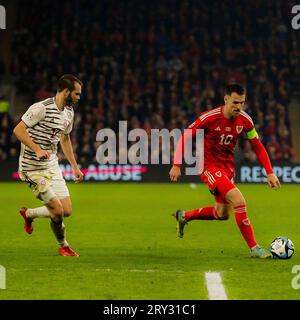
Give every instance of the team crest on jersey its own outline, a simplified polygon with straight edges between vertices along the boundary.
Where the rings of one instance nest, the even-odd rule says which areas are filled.
[[[27,115],[28,120],[29,119],[32,119],[33,115],[32,111],[31,113],[30,111]]]
[[[65,120],[63,124],[65,130],[68,126],[69,124],[69,121]]]
[[[226,126],[225,131],[231,131],[231,127],[227,127]]]
[[[242,131],[243,129],[243,126],[236,126],[236,130],[239,135]]]
[[[219,126],[216,128],[215,127],[215,131],[220,131],[221,130]]]
[[[223,174],[219,171],[218,170],[215,174],[216,176],[221,177],[222,175]]]

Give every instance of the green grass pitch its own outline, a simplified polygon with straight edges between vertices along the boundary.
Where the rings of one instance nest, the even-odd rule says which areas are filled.
[[[295,254],[290,260],[262,260],[250,258],[248,249],[238,229],[233,215],[226,221],[195,221],[188,223],[184,239],[176,239],[175,222],[171,215],[176,208],[190,209],[213,204],[213,198],[202,183],[193,188],[188,184],[143,184],[87,183],[79,185],[69,184],[73,205],[73,215],[65,221],[67,229],[67,239],[72,247],[80,254],[79,258],[58,256],[56,243],[50,228],[48,219],[39,219],[34,222],[34,233],[29,236],[24,232],[22,220],[18,212],[21,206],[40,206],[40,202],[34,198],[26,184],[20,183],[0,183],[1,210],[0,263],[6,270],[6,289],[0,290],[0,300],[21,299],[45,299],[150,300],[209,299],[204,279],[204,273],[208,271],[216,271],[221,273],[228,299],[268,299],[300,299],[300,290],[293,289],[291,283],[296,274],[292,274],[292,266],[300,264],[300,218],[299,214],[300,200],[300,187],[295,185],[285,185],[277,192],[271,190],[265,185],[238,185],[247,200],[249,217],[252,223],[258,242],[263,246],[267,247],[273,238],[280,235],[289,237],[295,244]]]

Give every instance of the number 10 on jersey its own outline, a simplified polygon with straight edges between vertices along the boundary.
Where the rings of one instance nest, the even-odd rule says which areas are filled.
[[[219,144],[224,145],[229,145],[233,138],[233,135],[227,135],[223,134],[220,136],[220,140]]]

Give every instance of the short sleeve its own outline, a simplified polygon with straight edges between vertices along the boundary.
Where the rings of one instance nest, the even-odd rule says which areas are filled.
[[[65,135],[66,133],[66,135],[71,133],[73,126],[73,119],[72,119],[66,128],[64,132]]]
[[[28,127],[32,127],[45,118],[45,109],[42,105],[38,104],[32,104],[34,105],[30,106],[21,119],[27,126]]]
[[[70,110],[67,110],[67,116],[66,114],[68,124],[65,129],[63,133],[63,134],[67,134],[66,135],[71,133],[73,126],[74,116],[74,112]]]

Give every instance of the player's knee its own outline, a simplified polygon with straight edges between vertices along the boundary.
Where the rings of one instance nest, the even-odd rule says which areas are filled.
[[[59,219],[63,218],[64,212],[63,207],[61,203],[57,201],[57,202],[54,203],[50,208],[50,210],[52,214],[55,218]]]
[[[72,212],[73,211],[64,211],[63,216],[66,218],[71,216]]]
[[[64,217],[64,214],[62,209],[56,208],[58,209],[53,210],[53,212],[52,212],[55,217],[60,220],[61,219]]]
[[[226,200],[230,203],[232,207],[240,206],[242,205],[246,206],[246,201],[244,197],[241,192],[237,189],[236,188],[231,190],[226,194]]]
[[[70,206],[66,206],[68,207],[64,207],[63,214],[64,217],[70,217],[72,213],[72,207]]]
[[[224,214],[219,216],[218,214],[218,220],[228,220],[229,219],[229,215],[228,214]]]
[[[216,205],[215,208],[216,215],[218,220],[228,220],[230,216],[231,208],[230,206],[226,205],[227,206],[222,206]]]
[[[71,216],[72,212],[72,204],[70,200],[69,201],[63,200],[61,201],[63,208],[63,216],[66,217],[67,217]]]
[[[230,215],[230,211],[226,209],[216,209],[216,213],[218,218],[218,220],[228,220]]]

